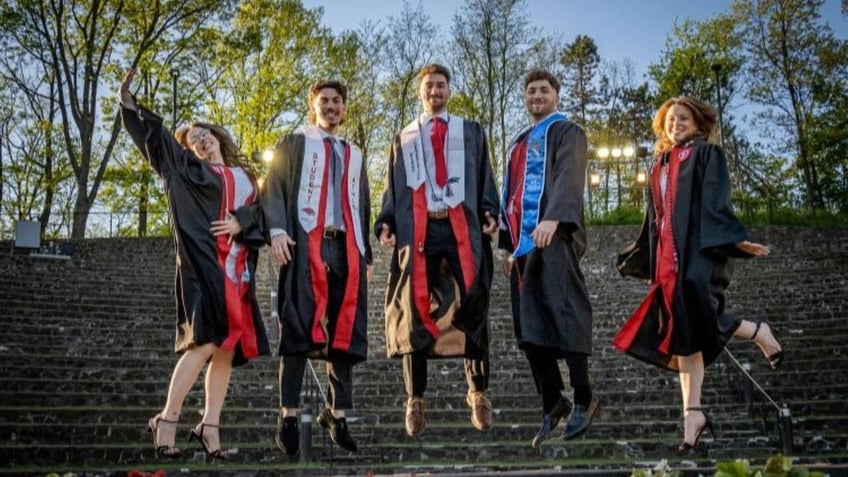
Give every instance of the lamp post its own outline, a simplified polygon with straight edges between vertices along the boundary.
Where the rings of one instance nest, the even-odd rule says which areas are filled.
[[[609,211],[608,203],[609,201],[609,168],[607,159],[609,158],[610,154],[610,149],[606,147],[602,147],[597,150],[597,156],[601,161],[604,165],[607,172],[605,176],[606,185],[605,183],[604,205],[604,211],[605,213]],[[598,185],[600,185],[600,177],[599,179]]]
[[[605,163],[605,167],[607,172],[605,182],[606,195],[605,196],[605,212],[609,211],[608,203],[609,201],[609,180],[610,158],[615,162],[616,188],[616,209],[620,208],[623,198],[622,169],[626,174],[637,155],[637,151],[634,145],[618,145],[611,147],[599,147],[596,153],[598,159]],[[638,166],[634,171],[637,185],[641,183],[639,180],[640,174],[644,176],[644,181],[647,182],[647,177],[643,171],[641,173]],[[630,179],[626,179],[627,185],[632,186]],[[600,184],[600,176],[598,175],[596,186]]]
[[[721,68],[721,64],[717,63],[712,63],[711,68],[715,75],[717,98],[718,119],[719,133],[719,142],[722,147],[724,147],[723,140],[723,120],[722,115],[723,109],[721,95],[720,72]]]
[[[591,161],[586,171],[587,179],[586,183],[587,185],[587,189],[589,212],[589,217],[593,219],[594,215],[593,198],[594,190],[600,185],[601,177],[595,166],[594,161]]]
[[[175,131],[177,122],[177,83],[179,75],[179,70],[173,67],[169,72],[172,79],[172,132]]]

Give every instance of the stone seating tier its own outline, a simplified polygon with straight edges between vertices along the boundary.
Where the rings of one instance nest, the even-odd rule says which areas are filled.
[[[595,353],[589,369],[603,412],[587,436],[567,443],[554,437],[538,451],[528,446],[540,419],[539,403],[523,353],[514,345],[506,279],[496,271],[492,297],[492,397],[496,425],[486,434],[472,430],[464,397],[466,389],[460,360],[431,361],[428,391],[428,427],[423,439],[408,438],[403,431],[403,394],[399,360],[386,358],[381,305],[389,255],[377,246],[369,302],[369,360],[355,369],[355,407],[348,417],[361,451],[355,456],[328,444],[326,433],[313,428],[313,457],[317,463],[305,466],[281,455],[273,445],[277,400],[277,357],[263,358],[235,371],[221,428],[224,445],[238,450],[230,464],[208,464],[199,446],[191,443],[187,457],[177,462],[156,461],[145,422],[161,406],[173,364],[174,266],[172,244],[168,238],[88,240],[77,243],[71,260],[43,260],[20,254],[1,256],[0,297],[0,366],[4,371],[6,388],[0,397],[0,462],[7,463],[0,474],[44,474],[51,471],[106,472],[133,469],[187,469],[193,473],[274,475],[295,469],[302,475],[518,470],[554,473],[598,469],[616,473],[669,458],[674,466],[710,468],[715,461],[743,457],[761,461],[779,451],[774,413],[757,394],[751,404],[743,399],[747,391],[728,360],[722,357],[706,376],[703,401],[713,410],[718,438],[706,437],[700,452],[681,460],[673,452],[680,439],[680,404],[678,376],[639,363],[611,349],[610,339],[646,293],[646,283],[620,277],[611,265],[618,250],[636,235],[635,227],[590,227],[590,243],[583,265],[594,307]],[[787,403],[792,412],[795,452],[801,462],[823,462],[833,466],[848,465],[848,384],[844,379],[848,349],[848,229],[823,230],[773,227],[751,230],[753,238],[772,244],[773,254],[765,259],[738,262],[728,301],[731,310],[744,318],[768,318],[779,332],[788,356],[785,368],[771,371],[755,345],[735,340],[728,348],[738,359],[751,363],[751,372],[776,400]],[[256,275],[260,301],[270,331],[278,329],[270,321],[272,271],[264,249]],[[202,409],[202,380],[188,395],[179,430],[181,444]],[[323,363],[316,363],[317,375],[325,382]]]

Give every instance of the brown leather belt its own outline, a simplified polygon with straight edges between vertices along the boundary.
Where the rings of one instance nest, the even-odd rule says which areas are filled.
[[[328,227],[323,230],[323,238],[333,240],[338,238],[342,238],[345,232],[343,230],[333,227]]]
[[[449,217],[449,213],[448,208],[444,210],[435,212],[428,212],[427,216],[430,219],[436,220],[445,219]]]

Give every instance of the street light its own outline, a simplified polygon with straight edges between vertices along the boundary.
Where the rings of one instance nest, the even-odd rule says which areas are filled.
[[[637,155],[637,151],[635,147],[629,143],[625,145],[615,145],[611,147],[604,146],[597,149],[596,154],[597,158],[604,163],[607,173],[604,178],[606,182],[605,187],[607,191],[605,195],[605,211],[609,210],[608,206],[609,198],[609,180],[610,176],[609,171],[612,162],[614,162],[616,167],[616,208],[620,207],[623,195],[622,172],[622,166],[630,164]],[[590,177],[590,185],[599,187],[601,179],[600,174],[596,173]],[[635,168],[637,183],[639,176],[639,170]],[[647,181],[647,177],[644,177],[644,181]],[[629,170],[629,166],[625,170]]]
[[[273,160],[274,154],[274,150],[272,149],[265,149],[262,154],[262,156],[263,160],[266,164],[271,162]]]
[[[169,70],[169,73],[172,79],[172,131],[176,131],[177,119],[177,82],[179,75],[179,71],[176,67]]]
[[[724,147],[723,140],[723,124],[722,113],[723,107],[721,98],[720,71],[722,67],[720,63],[713,63],[711,66],[712,71],[715,73],[716,84],[717,100],[717,106],[719,118],[718,117],[719,135],[719,142],[722,147]]]

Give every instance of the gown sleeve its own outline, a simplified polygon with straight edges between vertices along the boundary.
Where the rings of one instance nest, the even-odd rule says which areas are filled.
[[[292,190],[292,163],[295,162],[291,156],[293,149],[293,136],[287,136],[279,141],[275,148],[274,154],[270,169],[264,182],[260,201],[263,212],[264,226],[266,234],[266,239],[270,242],[270,229],[281,229],[294,238],[295,233],[292,229],[288,215],[287,192]]]
[[[559,227],[569,233],[582,228],[583,193],[585,186],[585,174],[588,161],[588,151],[585,133],[576,124],[570,123],[557,140],[555,158],[549,174],[553,176],[550,182],[550,190],[546,192],[549,198],[543,216],[540,220],[555,220],[559,222]]]
[[[742,258],[749,258],[753,256],[738,249],[735,244],[749,239],[743,224],[737,218],[732,209],[730,198],[730,180],[724,151],[718,146],[710,144],[704,155],[704,161],[700,218],[700,238],[701,250],[708,253],[720,253],[731,257]]]
[[[394,189],[395,177],[394,179],[396,162],[400,156],[400,138],[398,135],[393,142],[389,157],[388,170],[386,176],[386,185],[382,200],[381,209],[374,226],[374,232],[379,239],[382,229],[383,224],[388,226],[390,233],[395,233],[396,229],[395,224],[395,193]]]
[[[137,111],[121,106],[122,122],[142,155],[158,175],[167,181],[174,174],[184,174],[188,166],[188,161],[198,161],[190,151],[184,148],[164,126],[162,117],[137,103]]]

